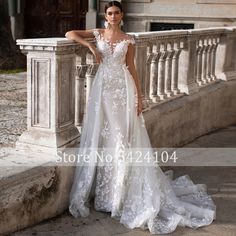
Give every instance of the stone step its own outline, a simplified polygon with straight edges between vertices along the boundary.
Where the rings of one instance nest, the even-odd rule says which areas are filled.
[[[55,164],[56,159],[51,155],[47,155],[40,153],[29,153],[26,155],[19,151],[7,149],[0,155],[0,187],[1,191],[0,196],[0,234],[4,234],[11,233],[20,229],[34,225],[44,220],[60,215],[68,206],[68,199],[71,186],[71,182],[73,178],[73,171],[72,167],[59,166]],[[161,167],[165,170],[170,169],[174,170],[174,177],[188,174],[194,183],[203,183],[207,185],[208,191],[216,202],[232,202],[236,203],[236,184],[234,181],[236,177],[236,169],[232,167],[192,167],[177,166],[175,167]]]
[[[60,214],[68,207],[68,194],[71,187],[71,182],[73,175],[73,171],[72,167],[64,167],[56,165],[55,159],[52,155],[48,155],[37,153],[29,153],[24,154],[20,151],[16,151],[15,149],[5,149],[4,153],[1,149],[0,162],[0,220],[0,235],[8,234],[28,226],[36,224],[46,219],[51,218]]]
[[[178,227],[174,233],[170,234],[172,236],[180,236],[184,235],[193,236],[213,236],[211,235],[220,236],[235,236],[236,228],[236,202],[235,183],[230,183],[233,177],[236,178],[235,171],[231,173],[232,169],[223,169],[211,168],[208,173],[205,168],[202,174],[202,169],[196,168],[188,168],[177,169],[177,167],[174,172],[176,176],[188,173],[196,183],[200,182],[204,183],[211,184],[208,189],[217,207],[216,216],[216,220],[210,226],[194,229]],[[91,212],[89,217],[77,219],[71,216],[69,212],[67,211],[57,217],[50,219],[32,227],[14,233],[10,236],[25,236],[36,235],[41,236],[48,235],[65,236],[63,235],[72,236],[79,235],[80,236],[84,235],[89,236],[112,236],[116,235],[123,236],[150,236],[150,232],[148,230],[136,229],[131,230],[120,224],[118,220],[111,218],[110,213],[98,212],[91,207]],[[215,176],[219,175],[221,189],[214,189],[217,183],[213,181]],[[198,175],[200,171],[201,175]],[[226,173],[225,178],[224,173]]]

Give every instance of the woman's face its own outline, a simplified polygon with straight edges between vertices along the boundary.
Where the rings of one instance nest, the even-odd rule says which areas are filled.
[[[118,7],[114,6],[113,6],[111,7],[110,7],[107,9],[105,17],[107,21],[110,25],[119,25],[120,21],[121,22],[123,15],[123,14]]]

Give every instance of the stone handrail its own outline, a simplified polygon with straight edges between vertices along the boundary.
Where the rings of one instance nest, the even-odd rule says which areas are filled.
[[[23,52],[27,54],[28,115],[28,130],[20,137],[18,145],[43,147],[51,150],[71,144],[77,140],[79,135],[77,128],[81,127],[85,106],[89,93],[90,87],[98,67],[88,49],[69,40],[62,38],[51,38],[47,39],[30,39],[16,40]],[[236,27],[220,27],[194,30],[184,30],[157,32],[131,33],[136,41],[135,48],[136,48],[135,61],[142,89],[144,106],[148,111],[161,102],[185,95],[190,95],[199,91],[203,87],[208,86],[221,80],[226,80],[236,79]]]

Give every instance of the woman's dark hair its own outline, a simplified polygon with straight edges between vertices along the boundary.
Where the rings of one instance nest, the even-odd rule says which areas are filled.
[[[123,11],[123,9],[121,3],[117,1],[112,1],[108,2],[105,6],[105,13],[106,13],[108,8],[114,6],[118,7],[122,13]]]

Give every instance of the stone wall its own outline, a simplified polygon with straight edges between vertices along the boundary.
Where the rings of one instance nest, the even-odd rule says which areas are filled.
[[[151,0],[122,0],[125,12],[125,25],[124,30],[130,32],[142,32],[150,30],[150,25],[152,22],[175,23],[187,23],[194,24],[194,28],[216,27],[223,26],[231,26],[236,25],[236,1],[234,0],[196,0]],[[104,6],[107,1],[105,0],[101,0],[99,4],[99,10],[100,22],[104,17]]]
[[[213,85],[201,89],[201,91],[190,96],[186,96],[178,98],[170,102],[161,104],[144,115],[149,136],[153,147],[172,147],[177,146],[179,147],[193,140],[198,137],[217,129],[225,127],[229,125],[236,124],[236,80],[226,82],[222,81]]]

